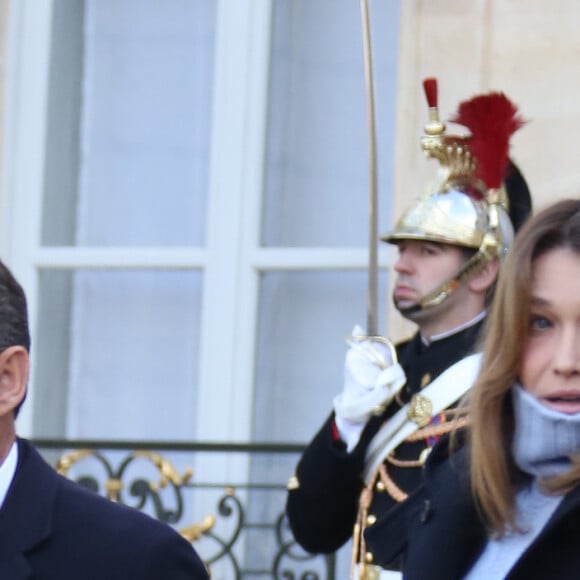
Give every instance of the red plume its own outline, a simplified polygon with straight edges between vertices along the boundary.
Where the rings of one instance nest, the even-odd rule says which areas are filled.
[[[521,127],[525,122],[518,113],[518,109],[503,93],[493,92],[488,94],[477,96],[467,101],[460,103],[457,114],[450,121],[463,125],[470,130],[471,136],[469,146],[477,161],[477,169],[476,176],[484,182],[488,189],[499,188],[503,182],[508,166],[509,142],[511,135]]]
[[[437,78],[426,78],[423,82],[423,86],[427,102],[430,108],[437,107],[438,95]]]

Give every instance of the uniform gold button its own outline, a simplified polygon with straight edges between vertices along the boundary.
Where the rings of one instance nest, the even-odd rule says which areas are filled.
[[[365,562],[368,563],[372,563],[374,559],[373,554],[370,552],[366,552],[365,555]]]
[[[292,476],[288,481],[287,486],[287,490],[292,491],[300,488],[300,483],[297,477],[296,476]]]
[[[378,481],[376,485],[376,490],[380,492],[384,491],[385,490],[385,486],[383,482],[382,481]]]
[[[419,461],[421,465],[424,465],[432,449],[431,447],[425,447],[427,448],[423,449],[419,456]]]
[[[368,526],[372,526],[377,521],[377,517],[373,514],[369,514],[371,515],[368,515],[366,522]]]

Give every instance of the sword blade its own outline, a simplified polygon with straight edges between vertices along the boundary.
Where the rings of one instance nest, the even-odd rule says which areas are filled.
[[[377,324],[378,316],[378,201],[376,137],[374,94],[371,36],[368,0],[360,0],[363,40],[363,45],[367,110],[368,130],[369,174],[369,186],[368,209],[369,213],[368,264],[367,303],[367,325],[366,329],[368,336],[376,336],[378,332]]]

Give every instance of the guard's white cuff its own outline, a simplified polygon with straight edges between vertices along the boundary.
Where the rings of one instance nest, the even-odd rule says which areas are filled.
[[[397,363],[380,372],[377,377],[374,387],[363,393],[359,391],[356,393],[350,391],[346,391],[336,396],[334,400],[334,405],[335,413],[343,419],[355,423],[365,423],[373,412],[379,412],[383,409],[390,403],[406,382],[406,378],[402,367]]]
[[[357,445],[365,425],[365,423],[354,423],[347,420],[335,413],[335,423],[342,440],[346,445],[347,451],[350,453]]]

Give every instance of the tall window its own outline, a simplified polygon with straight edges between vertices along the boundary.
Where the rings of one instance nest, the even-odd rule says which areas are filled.
[[[328,414],[333,396],[341,389],[344,339],[355,323],[365,322],[368,171],[367,126],[359,3],[330,0],[55,0],[40,3],[24,0],[13,4],[8,89],[5,205],[2,214],[3,255],[28,290],[33,328],[33,373],[29,400],[20,420],[22,434],[84,438],[307,442]],[[399,2],[371,1],[379,158],[380,229],[385,232],[390,221]],[[237,476],[286,478],[294,466],[281,462],[274,466],[222,458],[202,469]],[[385,296],[387,272],[383,268],[381,296]]]
[[[3,256],[24,285],[29,297],[33,336],[33,373],[28,401],[19,420],[22,435],[80,438],[300,442],[309,440],[330,411],[332,398],[341,389],[344,339],[356,322],[365,322],[368,176],[367,127],[359,3],[313,0],[54,0],[40,3],[24,0],[12,4],[8,71],[5,200],[1,216]],[[399,2],[371,1],[379,156],[380,230],[386,231],[390,218]],[[280,459],[276,464],[207,458],[195,470],[207,479],[231,477],[281,481],[295,467]],[[387,271],[382,269],[380,306],[384,314]]]
[[[14,199],[3,216],[12,237],[6,254],[23,275],[32,301],[34,339],[33,416],[30,429],[35,435],[182,439],[203,438],[305,441],[326,412],[331,395],[340,387],[343,338],[355,322],[364,322],[367,240],[367,135],[359,4],[319,1],[238,2],[107,0],[55,0],[33,16],[26,2],[13,7],[10,81],[11,92],[26,92],[28,101],[13,103],[13,135],[43,154],[34,166],[21,148],[8,150],[12,168],[6,195]],[[379,150],[380,229],[388,226],[394,123],[398,5],[371,1]],[[227,427],[206,418],[200,402],[226,413],[225,418],[239,414],[238,401],[244,401],[244,418]],[[28,91],[34,71],[15,65],[24,58],[44,69],[37,90]],[[29,120],[27,108],[44,104],[45,114]],[[22,210],[19,198],[26,183],[27,202]],[[25,181],[31,171],[36,177],[36,189]]]
[[[198,389],[200,318],[203,278],[200,250],[205,246],[215,19],[215,4],[201,1],[141,2],[137,0],[69,2],[54,2],[49,76],[44,189],[42,193],[41,237],[39,251],[47,253],[38,269],[38,313],[36,330],[34,431],[38,434],[90,438],[189,439],[196,438],[196,398]],[[55,256],[62,257],[55,268]]]

